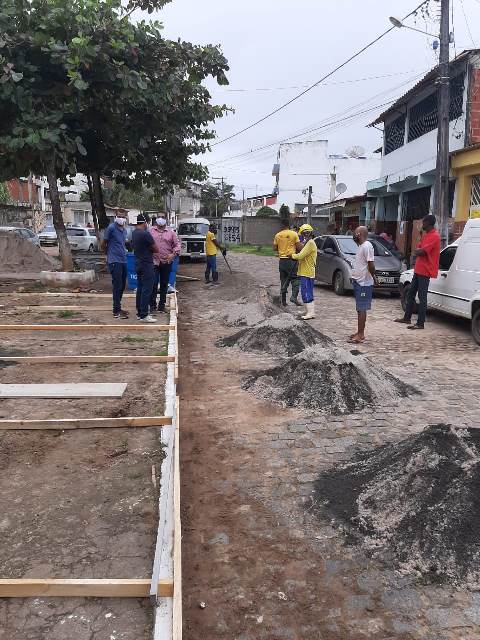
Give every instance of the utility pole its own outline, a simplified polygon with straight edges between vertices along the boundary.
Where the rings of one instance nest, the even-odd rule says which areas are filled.
[[[307,222],[310,226],[312,223],[312,190],[313,192],[312,186],[308,186],[308,205]]]
[[[440,43],[438,82],[439,86],[438,97],[438,130],[436,176],[433,213],[437,216],[442,249],[448,244],[449,195],[449,122],[450,100],[449,56],[450,34],[449,16],[450,0],[440,0],[441,4]]]

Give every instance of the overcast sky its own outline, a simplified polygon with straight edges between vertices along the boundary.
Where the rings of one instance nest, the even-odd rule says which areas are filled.
[[[403,17],[419,4],[419,0],[288,0],[175,0],[157,15],[164,24],[165,35],[170,38],[181,38],[199,44],[219,44],[229,61],[229,88],[209,83],[214,102],[231,105],[236,112],[216,122],[218,140],[231,135],[293,97],[305,86],[312,84],[390,26],[388,16]],[[397,29],[327,81],[272,118],[230,141],[218,145],[202,160],[209,165],[211,177],[222,177],[237,187],[237,195],[271,192],[274,182],[271,172],[279,145],[234,160],[230,157],[274,142],[356,112],[372,108],[368,113],[304,136],[298,140],[328,139],[330,153],[342,153],[354,144],[364,147],[368,156],[381,144],[381,132],[366,127],[385,107],[378,106],[399,96],[437,62],[430,38],[412,31]],[[457,52],[480,45],[480,0],[452,0]],[[436,33],[439,28],[438,21],[409,18],[407,24]],[[435,17],[440,2],[430,0],[431,12]],[[452,45],[451,55],[456,54]]]

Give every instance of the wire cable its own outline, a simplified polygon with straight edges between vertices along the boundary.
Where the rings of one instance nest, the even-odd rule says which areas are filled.
[[[272,111],[261,118],[233,134],[211,145],[212,147],[223,143],[232,139],[253,128],[279,112],[302,97],[351,62],[395,29],[396,27],[392,26],[351,56],[346,60],[309,87]],[[422,0],[424,1],[402,19],[404,20],[417,12],[423,5],[427,4],[431,0]]]

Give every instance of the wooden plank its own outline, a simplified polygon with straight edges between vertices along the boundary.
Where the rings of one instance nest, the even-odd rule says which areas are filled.
[[[124,332],[163,331],[175,330],[175,325],[145,324],[118,324],[98,324],[94,325],[90,324],[40,325],[21,325],[17,324],[7,325],[0,325],[0,331],[89,331],[91,332],[96,331],[120,331]]]
[[[96,418],[46,419],[28,419],[24,420],[18,419],[0,419],[0,430],[66,430],[79,429],[102,428],[119,428],[134,427],[138,428],[147,427],[167,426],[172,424],[172,418],[169,416],[145,416],[141,417]]]
[[[179,446],[180,436],[180,400],[177,395],[176,402],[176,421],[174,451],[174,498],[173,502],[174,516],[174,548],[173,571],[174,584],[173,599],[173,640],[182,640],[182,565],[181,542],[181,521],[180,498],[180,451]]]
[[[50,384],[0,384],[0,398],[91,398],[114,397],[118,398],[122,397],[127,387],[127,383],[72,383]]]
[[[150,586],[150,579],[38,579],[29,578],[25,579],[0,579],[0,597],[4,598],[21,597],[89,597],[122,598],[145,598],[149,596]],[[173,584],[171,580],[162,580],[158,581],[158,593],[164,597],[173,597]]]
[[[14,306],[8,307],[5,305],[0,305],[0,311],[11,311],[34,312],[42,313],[47,312],[73,311],[84,312],[88,311],[105,312],[112,312],[112,306],[92,306],[70,305],[42,305]],[[134,312],[129,309],[125,309],[133,314]],[[167,305],[166,309],[170,309]]]
[[[102,299],[107,298],[112,298],[112,293],[99,293],[77,292],[0,292],[0,297],[9,297],[13,298],[34,296],[43,297],[59,297],[82,298],[98,298]],[[135,298],[137,294],[133,293],[124,293],[122,298]]]
[[[153,356],[131,355],[115,355],[93,356],[86,355],[84,356],[38,356],[0,357],[0,362],[15,362],[21,364],[67,364],[84,363],[88,364],[107,363],[166,363],[175,361],[175,356]]]

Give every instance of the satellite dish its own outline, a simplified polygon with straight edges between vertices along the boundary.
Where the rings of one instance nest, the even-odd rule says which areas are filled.
[[[336,186],[336,191],[339,196],[347,191],[347,185],[344,183],[338,183]]]
[[[365,149],[362,147],[358,145],[354,145],[346,151],[348,157],[353,158],[357,158],[364,157],[365,153]]]

